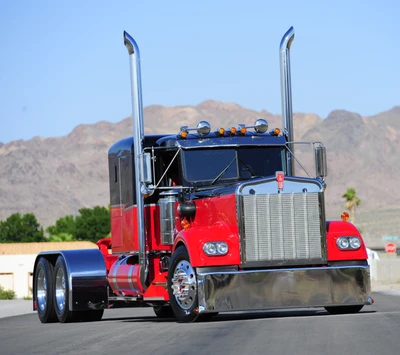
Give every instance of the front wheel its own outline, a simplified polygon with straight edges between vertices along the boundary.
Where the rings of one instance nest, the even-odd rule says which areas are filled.
[[[153,308],[154,312],[158,318],[163,318],[161,319],[170,318],[175,318],[175,316],[171,306],[154,306]]]
[[[199,316],[197,308],[198,304],[197,283],[195,270],[193,268],[190,263],[188,252],[184,246],[180,246],[176,250],[171,259],[168,274],[168,290],[171,307],[178,321],[183,322],[194,322]]]
[[[329,307],[325,307],[326,311],[327,311],[331,314],[349,314],[358,313],[363,307],[363,305],[359,305],[357,306],[347,306]]]

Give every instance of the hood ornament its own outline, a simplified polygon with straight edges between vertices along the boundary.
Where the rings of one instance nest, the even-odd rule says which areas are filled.
[[[276,179],[278,183],[278,190],[281,191],[283,190],[284,186],[284,172],[280,171],[277,171],[276,174]]]

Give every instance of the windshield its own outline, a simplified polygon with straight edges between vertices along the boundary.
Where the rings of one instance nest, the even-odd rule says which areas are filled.
[[[284,166],[284,154],[285,148],[281,146],[267,147],[234,147],[215,149],[193,149],[183,151],[183,165],[184,179],[189,183],[193,185],[201,186],[234,180],[245,180],[254,177],[275,175],[275,171],[285,171]]]

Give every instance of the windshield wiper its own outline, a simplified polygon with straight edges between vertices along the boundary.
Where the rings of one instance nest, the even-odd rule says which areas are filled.
[[[236,155],[231,162],[222,170],[220,174],[218,174],[216,178],[211,182],[211,185],[214,185],[225,173],[232,165],[235,161],[236,159]]]
[[[256,177],[257,176],[253,170],[252,170],[250,166],[249,166],[245,163],[239,158],[240,159],[238,159],[241,164],[245,166],[244,167],[248,169],[248,170],[252,175],[252,177]]]

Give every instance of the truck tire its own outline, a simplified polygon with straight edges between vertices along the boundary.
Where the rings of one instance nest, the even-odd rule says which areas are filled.
[[[175,316],[171,306],[154,306],[153,308],[154,312],[158,318],[163,318],[161,319],[170,318],[175,318]]]
[[[168,274],[168,290],[171,307],[176,318],[180,322],[194,322],[199,316],[197,311],[198,303],[198,298],[196,273],[190,263],[188,252],[184,246],[180,246],[175,251],[171,259]]]
[[[329,307],[325,307],[326,311],[327,311],[331,314],[349,314],[358,313],[363,307],[363,305],[359,305],[357,306],[347,306]]]
[[[35,274],[34,279],[34,288],[35,292],[34,297],[34,301],[36,302],[38,317],[42,323],[46,323],[55,322],[57,319],[55,312],[53,300],[54,291],[53,282],[53,265],[45,258],[41,257],[38,262],[36,266]]]
[[[64,323],[69,322],[73,320],[73,312],[69,310],[69,285],[68,281],[69,277],[66,267],[64,258],[60,255],[57,259],[54,269],[54,307],[56,315],[60,323]]]

